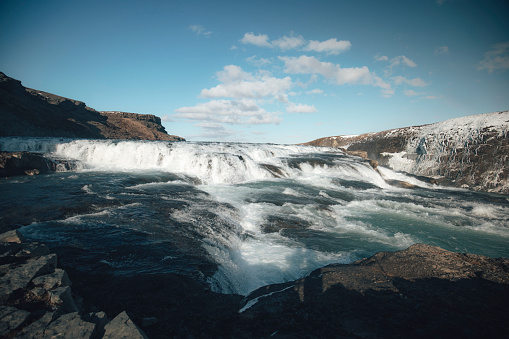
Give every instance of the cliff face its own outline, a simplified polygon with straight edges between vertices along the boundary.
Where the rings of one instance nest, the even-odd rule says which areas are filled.
[[[306,143],[310,145],[346,148],[350,151],[366,151],[369,158],[395,170],[404,171],[412,174],[430,176],[442,180],[459,187],[466,187],[476,190],[503,193],[509,193],[508,175],[509,171],[509,111],[504,111],[452,119],[440,123],[395,129],[376,133],[369,133],[356,136],[341,136],[322,138]]]
[[[165,140],[184,141],[181,137],[167,134],[159,118],[153,115],[145,115],[132,113],[112,112],[99,112],[89,107],[83,102],[66,98],[54,94],[23,87],[20,81],[11,78],[0,72],[0,136],[62,137],[77,138],[112,139]]]

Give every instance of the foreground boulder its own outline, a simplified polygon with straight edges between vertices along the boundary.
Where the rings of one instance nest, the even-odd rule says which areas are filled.
[[[98,312],[86,313],[81,310],[70,288],[71,282],[65,271],[57,268],[57,259],[56,254],[51,254],[48,248],[42,244],[26,242],[16,229],[0,235],[0,338],[146,338],[145,334],[130,319],[126,312],[122,312],[109,323],[104,312]]]
[[[416,244],[403,251],[395,252],[380,252],[371,257],[348,265],[334,264],[314,271],[307,277],[288,283],[262,287],[245,298],[239,310],[243,324],[248,324],[249,330],[256,336],[291,337],[303,334],[321,337],[384,338],[458,338],[505,337],[509,331],[509,311],[506,304],[509,299],[509,259],[494,259],[479,255],[453,253],[434,246]]]

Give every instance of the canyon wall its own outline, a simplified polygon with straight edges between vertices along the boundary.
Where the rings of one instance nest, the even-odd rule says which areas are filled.
[[[173,135],[169,135],[161,124],[161,119],[153,115],[118,112],[100,112],[87,106],[84,102],[66,98],[53,94],[29,88],[24,87],[19,80],[11,78],[0,72],[0,136],[60,137],[75,138],[108,139],[157,140],[184,141],[183,138]]]
[[[503,111],[451,119],[443,122],[426,125],[394,129],[375,133],[368,133],[355,136],[338,136],[322,138],[306,143],[310,145],[343,148],[349,151],[359,151],[366,152],[369,158],[393,169],[417,175],[429,176],[450,185],[482,191],[494,192],[508,194],[509,190],[508,176],[509,168],[509,111]]]

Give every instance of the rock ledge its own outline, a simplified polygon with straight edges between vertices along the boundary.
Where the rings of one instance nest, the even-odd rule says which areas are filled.
[[[51,254],[44,244],[26,242],[16,229],[0,235],[0,338],[7,338],[147,338],[143,331],[134,324],[126,313],[122,312],[109,322],[105,312],[83,313],[70,288],[71,282],[64,270],[57,268],[57,259],[56,254]]]

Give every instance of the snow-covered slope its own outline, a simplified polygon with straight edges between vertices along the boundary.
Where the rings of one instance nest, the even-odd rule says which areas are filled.
[[[357,136],[321,138],[307,144],[347,148],[352,151],[364,151],[368,153],[368,157],[394,169],[416,174],[446,179],[457,186],[467,187],[478,190],[505,193],[509,193],[509,184],[507,180],[509,169],[509,111],[504,111],[457,118],[434,124],[402,128],[375,133],[368,133]]]

